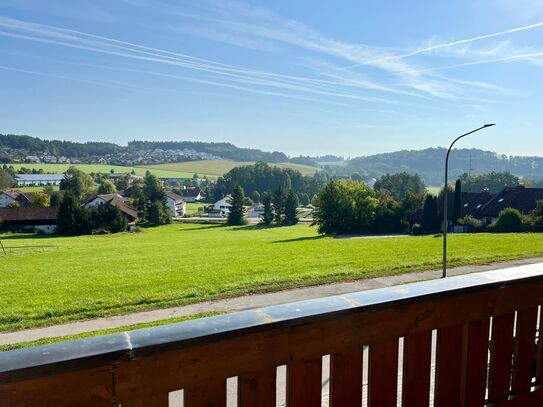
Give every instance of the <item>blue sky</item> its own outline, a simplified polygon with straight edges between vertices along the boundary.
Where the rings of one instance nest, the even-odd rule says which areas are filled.
[[[216,0],[171,1],[163,0],[0,0],[0,132],[77,141],[111,141],[123,144],[132,139],[228,141],[240,146],[283,151],[290,155],[338,154],[354,156],[406,149],[446,146],[455,136],[489,121],[498,125],[463,140],[461,147],[476,147],[510,155],[543,155],[541,131],[543,120],[543,0],[370,1],[246,1]]]

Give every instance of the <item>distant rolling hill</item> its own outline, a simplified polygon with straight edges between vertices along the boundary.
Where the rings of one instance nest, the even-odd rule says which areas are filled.
[[[421,150],[404,150],[400,151],[353,158],[339,165],[324,165],[324,170],[332,175],[342,176],[357,173],[364,178],[379,178],[382,174],[391,173],[406,172],[419,174],[428,185],[440,185],[443,181],[444,164],[447,148],[428,148]],[[454,149],[450,155],[449,171],[451,179],[465,173],[488,173],[492,171],[499,172],[507,171],[517,176],[529,179],[543,178],[543,158],[535,156],[513,156],[501,155],[494,152],[475,149]]]

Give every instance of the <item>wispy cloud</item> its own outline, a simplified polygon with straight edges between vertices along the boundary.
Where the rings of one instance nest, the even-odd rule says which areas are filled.
[[[467,89],[490,90],[492,86],[485,88],[478,86],[472,87],[469,82],[463,83],[451,81],[404,60],[409,56],[484,39],[539,27],[542,23],[458,41],[432,45],[410,52],[394,52],[389,49],[358,43],[351,43],[330,38],[299,22],[284,18],[270,10],[234,0],[204,0],[200,2],[193,13],[185,9],[177,12],[175,7],[169,11],[179,16],[184,21],[172,28],[179,32],[187,32],[217,41],[243,46],[243,40],[250,38],[250,48],[257,48],[261,44],[263,52],[274,44],[303,49],[321,56],[326,59],[327,69],[322,69],[314,74],[345,85],[374,91],[451,100],[463,99]],[[349,70],[349,67],[369,66],[389,76],[378,79]],[[198,30],[186,29],[186,19],[197,22],[188,27],[197,26]],[[355,63],[346,67],[337,65],[344,61]]]
[[[163,3],[159,11],[169,16],[169,22],[160,28],[268,53],[290,57],[289,63],[304,66],[299,50],[313,56],[311,63],[305,65],[306,73],[295,75],[235,65],[182,53],[55,26],[34,23],[0,16],[0,36],[54,45],[103,54],[153,65],[150,69],[141,69],[140,73],[276,97],[291,98],[318,103],[341,103],[409,105],[409,98],[430,99],[446,103],[469,101],[476,105],[492,102],[492,94],[507,93],[506,89],[481,80],[461,80],[439,73],[439,71],[465,66],[525,58],[537,58],[540,53],[527,48],[516,48],[506,40],[487,48],[473,48],[472,43],[543,27],[543,22],[464,39],[430,44],[410,51],[401,51],[339,40],[325,35],[301,22],[285,18],[269,9],[234,0],[202,0],[196,3],[190,2],[184,5]],[[435,55],[443,53],[461,59],[460,63],[436,67],[412,57],[420,54]],[[143,0],[124,0],[132,7],[154,7]],[[353,68],[362,66],[370,68],[362,72]],[[115,58],[109,67],[115,68]]]

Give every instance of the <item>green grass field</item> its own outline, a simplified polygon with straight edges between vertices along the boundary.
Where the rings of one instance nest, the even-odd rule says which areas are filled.
[[[186,211],[187,215],[197,215],[201,213],[197,210],[200,208],[202,208],[202,215],[203,213],[203,209],[206,204],[198,203],[199,202],[196,202],[192,203],[186,203]]]
[[[7,257],[0,257],[0,331],[12,330],[53,324],[68,321],[190,303],[230,296],[295,287],[439,268],[441,259],[441,239],[432,236],[373,239],[336,239],[316,235],[315,229],[305,225],[266,228],[257,226],[233,227],[211,225],[174,223],[166,226],[144,229],[144,233],[71,237],[24,235],[3,235],[2,240],[8,251]],[[450,236],[450,265],[472,264],[543,255],[543,234],[468,234]]]
[[[196,173],[200,175],[205,174],[210,174],[216,176],[220,176],[231,170],[232,168],[244,165],[254,164],[254,162],[239,162],[227,160],[203,160],[199,161],[195,161],[176,163],[171,163],[146,166],[146,168],[151,168],[155,170],[162,170],[188,172],[192,174]],[[299,171],[305,175],[313,175],[318,168],[309,166],[291,163],[280,163],[278,164],[269,164],[284,168],[291,168]]]
[[[134,168],[136,175],[144,175],[147,170],[150,170],[155,176],[165,178],[169,177],[176,178],[191,178],[195,173],[154,168],[150,167],[135,167],[119,166],[103,164],[11,164],[16,169],[23,167],[31,169],[42,169],[46,172],[55,173],[64,173],[69,167],[73,165],[87,173],[109,173],[113,168],[114,172],[123,173],[130,173]],[[211,174],[201,174],[204,175],[208,175],[211,177],[215,177]]]
[[[31,169],[42,169],[46,172],[55,173],[63,173],[72,165],[74,165],[87,173],[108,173],[112,170],[119,173],[135,171],[136,175],[144,175],[147,170],[158,177],[165,178],[190,178],[196,173],[201,176],[206,176],[213,179],[224,174],[235,167],[243,165],[253,164],[253,162],[239,162],[227,160],[202,160],[186,162],[132,167],[110,165],[104,164],[11,164],[17,170],[23,167]],[[312,175],[316,172],[317,168],[308,166],[290,163],[273,164],[282,168],[291,168],[299,171],[305,175]]]
[[[17,190],[25,192],[40,192],[44,191],[45,186],[28,186],[26,187],[16,187]],[[59,190],[59,186],[51,186],[47,188],[51,188],[55,191],[57,191]]]

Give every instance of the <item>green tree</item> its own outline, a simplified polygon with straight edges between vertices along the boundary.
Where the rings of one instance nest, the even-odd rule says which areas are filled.
[[[52,207],[60,207],[62,200],[62,196],[57,190],[50,195],[49,205]]]
[[[529,214],[531,220],[533,224],[538,225],[538,226],[543,224],[543,200],[539,200],[536,204],[536,208]]]
[[[98,190],[98,194],[112,194],[116,192],[116,190],[115,186],[112,181],[108,180],[105,180],[99,185]]]
[[[275,218],[275,222],[280,223],[282,222],[284,215],[284,210],[285,196],[284,191],[282,187],[278,187],[275,191],[272,198]]]
[[[171,222],[171,212],[167,207],[166,196],[163,188],[157,177],[147,171],[144,178],[143,195],[145,202],[145,218],[150,224],[157,225],[167,224]]]
[[[302,193],[300,196],[300,204],[303,206],[308,206],[310,205],[310,201],[309,197],[307,193]]]
[[[32,207],[46,207],[50,205],[50,199],[48,195],[44,193],[38,192],[34,194],[32,201]]]
[[[234,189],[231,198],[229,202],[230,206],[227,221],[228,225],[242,225],[246,223],[245,214],[244,202],[244,198],[245,198],[243,189],[238,185]]]
[[[113,205],[102,205],[97,208],[95,224],[94,226],[97,228],[102,228],[111,232],[114,233],[125,231],[127,227],[127,222],[126,218],[122,212],[119,208]]]
[[[378,200],[378,204],[376,210],[374,232],[377,233],[396,233],[405,231],[406,227],[404,223],[404,213],[400,204],[394,199],[389,191],[385,189],[376,192],[376,196]]]
[[[64,177],[60,183],[60,190],[62,190],[71,193],[78,201],[94,187],[94,183],[91,176],[85,173],[79,169],[72,165],[65,173]]]
[[[506,208],[501,210],[495,223],[493,223],[489,229],[490,231],[503,232],[512,232],[519,231],[522,227],[524,222],[524,218],[522,214],[517,209],[511,208]]]
[[[250,197],[253,202],[260,202],[261,196],[259,192],[255,190],[251,193],[251,195]]]
[[[452,220],[454,225],[457,225],[459,220],[462,216],[462,188],[461,181],[462,180],[458,179],[455,184],[454,196],[453,205],[453,218]]]
[[[434,232],[438,230],[440,223],[440,219],[438,213],[438,204],[437,200],[438,198],[433,195],[429,194],[426,197],[423,210],[423,217],[421,227],[423,232]]]
[[[284,191],[290,191],[292,188],[292,181],[290,176],[289,173],[285,173],[284,176],[284,181],[282,187]]]
[[[138,213],[138,217],[140,221],[144,222],[146,221],[147,203],[142,187],[139,183],[134,183],[131,187],[131,196],[130,200],[132,205],[136,209]]]
[[[7,169],[3,169],[1,170],[0,171],[0,190],[3,190],[8,189],[14,185],[14,181],[10,173]]]
[[[368,233],[373,231],[374,222],[378,201],[375,196],[375,192],[369,187],[365,183],[342,179],[342,180],[328,182],[319,192],[316,196],[313,203],[315,207],[313,214],[314,222],[313,224],[318,226],[318,232],[326,234],[337,233]]]
[[[383,189],[388,190],[394,199],[399,202],[403,200],[409,192],[417,194],[423,193],[426,191],[426,187],[419,175],[413,175],[405,172],[394,174],[388,174],[384,175],[375,182],[374,187],[375,192]]]
[[[283,224],[288,225],[296,225],[299,221],[298,214],[297,216],[298,199],[295,193],[291,189],[287,194],[285,201],[284,214]]]
[[[128,187],[128,182],[127,177],[122,176],[124,177],[120,177],[115,181],[115,185],[116,189],[121,191],[127,189]]]
[[[413,215],[420,210],[423,209],[426,197],[426,192],[420,193],[416,193],[408,192],[405,198],[401,201],[401,205],[405,218],[409,219]]]
[[[485,189],[494,194],[498,193],[508,186],[516,186],[519,182],[519,178],[516,176],[508,172],[496,172],[492,171],[492,172],[485,174],[470,175],[466,173],[462,174],[460,178],[463,185],[463,189],[467,192],[480,192]]]
[[[272,223],[274,219],[274,215],[273,211],[271,194],[267,192],[266,191],[263,195],[263,201],[264,211],[263,215],[262,220],[263,223],[268,225]]]
[[[162,201],[158,200],[153,200],[155,201],[150,201],[147,207],[147,220],[149,224],[156,225],[161,225],[171,223],[171,213],[169,209],[164,205]]]
[[[92,224],[89,215],[89,211],[85,208],[80,206],[77,199],[71,192],[67,192],[65,195],[59,208],[57,223],[57,232],[61,234],[75,235],[80,234],[88,234],[92,229]]]

